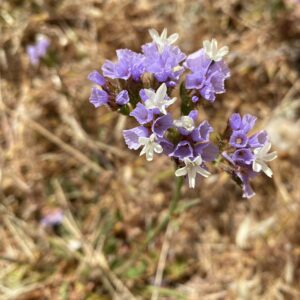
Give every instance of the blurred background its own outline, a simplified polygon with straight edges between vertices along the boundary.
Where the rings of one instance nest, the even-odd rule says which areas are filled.
[[[1,0],[0,5],[0,58],[1,80],[0,115],[0,239],[0,299],[74,300],[143,299],[189,300],[238,299],[300,299],[300,65],[300,1],[266,0],[202,0],[125,0],[121,1],[81,0]],[[221,45],[228,45],[231,53],[225,58],[231,70],[231,78],[226,81],[227,93],[218,96],[214,105],[201,112],[203,119],[207,118],[218,131],[223,129],[229,116],[234,112],[251,113],[258,117],[257,130],[266,127],[279,157],[270,164],[274,172],[273,180],[261,175],[252,183],[257,195],[249,201],[242,198],[241,189],[225,174],[216,174],[205,180],[192,192],[185,186],[176,214],[166,230],[158,234],[144,249],[140,248],[147,236],[166,214],[171,197],[174,179],[172,162],[165,156],[148,163],[135,152],[128,150],[121,135],[122,129],[133,127],[123,117],[104,108],[94,109],[88,101],[91,85],[86,78],[89,72],[100,67],[105,58],[115,59],[115,49],[126,48],[138,51],[143,43],[150,41],[149,27],[161,31],[165,26],[169,33],[179,32],[180,38],[177,43],[183,52],[190,53],[202,47],[202,39],[217,38]],[[34,42],[40,33],[48,37],[50,46],[46,57],[36,67],[30,64],[25,48]],[[154,283],[161,287],[155,290]]]

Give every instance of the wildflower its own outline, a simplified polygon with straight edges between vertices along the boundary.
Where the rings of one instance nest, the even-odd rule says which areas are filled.
[[[121,49],[116,51],[118,59],[116,63],[106,60],[102,67],[103,75],[106,77],[113,79],[122,79],[126,80],[132,77],[136,81],[140,81],[140,77],[144,72],[144,56],[140,54],[127,49]]]
[[[174,86],[178,81],[184,70],[180,65],[187,56],[177,47],[172,45],[167,45],[164,47],[162,52],[160,52],[154,43],[149,43],[142,46],[142,49],[145,59],[144,61],[145,71],[153,74],[155,78],[158,82],[165,83],[169,86]]]
[[[272,177],[273,173],[271,169],[269,168],[265,162],[268,162],[273,160],[277,157],[277,153],[276,152],[268,153],[271,147],[271,143],[266,143],[263,147],[254,149],[254,161],[253,159],[252,167],[255,172],[258,172],[263,171],[268,177]]]
[[[153,160],[154,152],[157,153],[162,153],[163,151],[163,149],[161,145],[157,142],[157,138],[154,132],[150,137],[139,137],[139,139],[138,141],[141,146],[144,146],[141,152],[140,151],[140,155],[141,157],[144,153],[146,156],[147,161],[151,161]]]
[[[166,99],[167,95],[167,88],[165,83],[163,83],[157,90],[155,93],[152,89],[145,89],[145,93],[147,97],[147,99],[145,103],[146,108],[151,109],[157,108],[160,112],[166,115],[167,114],[166,107],[170,106],[172,104],[176,101],[176,98],[168,99]]]
[[[196,52],[188,56],[184,64],[187,69],[191,70],[192,73],[186,76],[185,85],[186,89],[190,90],[191,89],[198,91],[201,96],[205,99],[211,102],[215,101],[216,94],[220,94],[225,92],[224,83],[225,79],[229,77],[230,73],[226,65],[223,61],[214,62],[205,55],[204,49],[201,49]],[[197,102],[199,98],[197,95],[194,95],[192,99],[193,102]]]
[[[123,135],[126,143],[129,149],[133,149],[136,150],[140,147],[139,138],[142,137],[148,137],[149,135],[149,133],[148,129],[142,126],[140,126],[127,130],[123,130]]]
[[[238,148],[242,148],[246,146],[248,142],[248,140],[247,136],[244,132],[243,130],[237,130],[239,131],[234,131],[231,136],[230,139],[229,143],[234,147]]]
[[[94,83],[100,86],[104,86],[105,84],[105,80],[104,76],[99,73],[99,72],[95,70],[88,74],[88,79]]]
[[[233,131],[242,131],[246,134],[253,128],[257,119],[257,118],[249,114],[244,115],[242,119],[241,114],[235,113],[230,117],[229,122],[230,126]]]
[[[29,45],[27,47],[27,53],[29,57],[30,63],[33,65],[38,65],[40,61],[40,59],[44,57],[46,55],[48,48],[50,45],[50,41],[44,36],[40,36],[35,44]]]
[[[56,210],[56,211],[49,213],[42,218],[41,222],[42,226],[47,227],[55,226],[61,224],[63,220],[64,216],[63,212],[60,210]]]
[[[123,90],[117,95],[116,99],[116,103],[120,105],[124,105],[128,103],[129,103],[130,100],[129,95],[127,90]]]
[[[149,31],[150,35],[157,46],[160,53],[162,52],[165,46],[166,45],[170,45],[174,43],[175,43],[179,36],[176,32],[168,37],[167,36],[167,30],[165,27],[160,36],[159,33],[154,29],[150,29]]]
[[[189,185],[190,188],[195,188],[195,185],[196,175],[199,174],[205,177],[207,177],[211,174],[207,170],[201,167],[202,161],[203,163],[202,158],[201,156],[196,156],[193,160],[187,157],[183,160],[185,164],[185,166],[176,170],[175,175],[176,177],[188,175]]]
[[[135,108],[129,115],[134,117],[141,125],[146,124],[153,120],[153,110],[149,109],[146,108],[143,104],[139,102],[136,106]]]
[[[153,123],[152,126],[152,131],[159,137],[163,137],[164,134],[167,130],[173,126],[173,122],[172,118],[169,114],[158,117]]]
[[[180,127],[184,129],[188,132],[190,132],[194,130],[195,126],[194,121],[191,117],[187,116],[182,116],[180,119],[176,120],[174,120],[173,124],[178,127]]]
[[[108,103],[108,99],[109,97],[107,92],[94,87],[93,86],[92,91],[89,100],[91,104],[93,104],[95,108],[97,108],[104,105]]]
[[[222,60],[223,57],[228,54],[229,50],[230,49],[226,46],[221,47],[223,48],[218,49],[218,43],[215,38],[210,41],[208,40],[203,41],[203,46],[205,53],[207,56],[207,57],[216,62]]]

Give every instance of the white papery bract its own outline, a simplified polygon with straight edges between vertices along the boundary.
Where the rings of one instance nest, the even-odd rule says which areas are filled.
[[[161,145],[157,142],[157,138],[154,132],[150,137],[140,137],[139,140],[139,144],[142,146],[144,146],[141,152],[140,151],[140,156],[144,155],[145,153],[147,161],[151,161],[153,160],[154,152],[157,153],[162,153],[163,151],[163,149]]]
[[[191,158],[186,158],[183,160],[185,164],[185,166],[176,170],[175,175],[175,176],[179,177],[180,176],[188,176],[189,183],[189,187],[191,188],[195,188],[196,175],[199,174],[204,177],[208,177],[211,173],[205,169],[201,167],[202,162],[202,158],[199,154],[194,160],[189,159]]]
[[[175,43],[179,36],[176,32],[168,37],[167,36],[167,30],[165,27],[164,29],[161,34],[161,35],[154,29],[150,29],[149,31],[150,35],[157,46],[160,53],[161,53],[166,45],[170,45],[174,43]]]
[[[166,108],[172,104],[176,101],[176,98],[169,99],[165,99],[167,98],[167,87],[165,83],[163,83],[157,90],[156,92],[151,89],[146,89],[144,90],[146,95],[148,99],[145,102],[145,104],[146,108],[151,109],[159,109],[160,112],[166,115],[167,113]]]
[[[266,163],[267,162],[271,161],[278,157],[276,152],[268,153],[271,148],[271,143],[266,143],[263,147],[254,149],[253,151],[255,156],[252,165],[253,171],[258,172],[263,171],[268,177],[272,177],[273,173],[272,171]]]
[[[218,43],[216,39],[212,39],[211,41],[207,40],[203,41],[203,47],[206,55],[212,60],[218,62],[216,61],[221,61],[224,56],[228,54],[229,50],[230,49],[226,46],[224,46],[219,49],[218,48]]]
[[[182,116],[180,119],[176,120],[173,121],[173,124],[178,127],[181,127],[185,129],[190,132],[194,130],[195,126],[194,120],[191,117],[187,116]]]

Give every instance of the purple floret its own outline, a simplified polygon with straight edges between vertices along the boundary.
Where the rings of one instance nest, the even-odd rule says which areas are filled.
[[[191,142],[185,141],[180,141],[176,146],[173,152],[169,154],[171,155],[170,156],[176,157],[182,160],[186,157],[193,157],[193,149],[190,143]]]
[[[246,135],[254,126],[257,118],[249,114],[245,114],[242,118],[240,114],[236,113],[235,113],[230,117],[229,122],[230,126],[233,131],[237,131],[242,130]]]
[[[232,156],[232,160],[236,163],[244,164],[249,165],[251,164],[254,158],[254,156],[251,150],[246,148],[242,149],[240,149],[236,150]]]
[[[92,104],[97,108],[104,105],[108,103],[108,95],[106,91],[100,90],[94,87],[93,86],[91,94],[89,98],[90,103]]]
[[[129,95],[127,90],[123,90],[117,95],[116,99],[116,103],[119,105],[124,105],[128,103],[129,103],[130,100]]]
[[[229,143],[234,147],[238,148],[242,148],[246,146],[248,142],[248,140],[247,136],[242,129],[237,131],[233,131],[233,132],[230,138]]]
[[[173,126],[173,121],[172,117],[168,114],[157,118],[153,123],[152,127],[152,131],[159,137],[163,137],[164,133],[170,128]]]
[[[181,74],[183,73],[184,69],[179,67],[180,63],[184,60],[186,56],[178,47],[171,45],[166,45],[161,54],[158,50],[158,48],[155,43],[148,43],[144,45],[143,44],[142,48],[145,58],[145,66],[146,72],[153,73],[155,78],[160,82],[165,82],[169,86],[173,86],[178,81]]]
[[[151,109],[147,109],[143,104],[139,102],[136,106],[134,110],[130,113],[130,116],[133,116],[141,125],[146,124],[153,120],[153,110]]]
[[[140,81],[140,77],[144,72],[144,55],[140,54],[127,49],[120,49],[116,51],[117,53],[118,61],[115,63],[109,60],[106,60],[102,67],[103,75],[112,79],[122,79],[126,80],[132,77],[136,81]]]
[[[29,57],[30,62],[32,65],[36,65],[39,64],[41,58],[45,56],[50,45],[50,41],[45,37],[40,37],[35,44],[27,46],[27,53]]]
[[[263,147],[269,140],[267,132],[264,130],[263,130],[256,133],[249,138],[249,142],[248,143],[251,148],[254,148]]]
[[[209,140],[209,136],[213,129],[208,122],[209,121],[203,121],[199,126],[192,131],[191,136],[194,142],[206,142]]]
[[[123,135],[126,143],[129,149],[132,149],[136,150],[140,147],[139,138],[142,137],[148,137],[149,135],[149,130],[146,128],[142,126],[140,126],[127,130],[123,130]]]
[[[184,65],[188,69],[192,71],[192,73],[187,75],[186,78],[185,85],[186,89],[194,89],[198,90],[202,97],[207,100],[212,102],[216,99],[216,94],[220,94],[225,92],[224,83],[225,79],[229,77],[230,75],[229,69],[223,61],[215,62],[211,61],[205,54],[204,49],[201,49],[196,52],[188,56]],[[197,102],[199,100],[194,96],[192,100],[193,102]]]
[[[88,79],[94,83],[99,85],[100,86],[104,86],[105,84],[105,80],[104,76],[99,73],[99,72],[95,70],[90,73],[89,72]]]

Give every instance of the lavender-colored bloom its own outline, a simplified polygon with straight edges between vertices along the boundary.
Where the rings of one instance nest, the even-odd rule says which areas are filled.
[[[105,80],[104,76],[99,73],[99,72],[95,70],[88,74],[88,80],[92,81],[94,83],[99,85],[100,86],[104,86],[105,84]]]
[[[196,156],[201,155],[202,158],[204,162],[212,161],[216,158],[219,152],[219,150],[217,146],[210,142],[206,143],[201,143],[194,146],[194,155]]]
[[[153,110],[151,109],[147,109],[144,105],[139,102],[135,108],[129,115],[134,117],[141,125],[146,124],[153,120]]]
[[[243,130],[239,130],[237,131],[233,131],[233,132],[230,138],[229,143],[234,147],[238,148],[242,148],[246,146],[248,142],[248,139],[246,135]]]
[[[203,121],[198,127],[194,129],[191,135],[192,138],[194,142],[202,142],[206,141],[207,142],[209,140],[209,136],[213,129],[207,121]]]
[[[97,108],[108,103],[108,94],[106,91],[100,90],[94,87],[93,86],[91,94],[89,98],[90,103],[92,104]]]
[[[236,150],[232,156],[232,160],[236,163],[239,163],[249,165],[251,164],[254,158],[254,156],[251,150],[246,148],[242,149],[240,149]]]
[[[247,134],[254,126],[257,118],[249,114],[244,115],[242,119],[239,113],[233,113],[229,120],[229,123],[233,131],[236,131],[240,130],[244,131],[245,134]]]
[[[158,136],[158,141],[159,143],[162,147],[163,148],[163,152],[167,155],[168,155],[173,152],[174,148],[173,142],[172,144],[168,139],[164,138],[159,138]]]
[[[190,143],[190,142],[183,140],[185,141],[180,141],[176,146],[173,152],[169,154],[171,155],[170,156],[176,157],[182,160],[186,157],[193,157],[193,149]]]
[[[196,52],[188,56],[184,65],[184,66],[192,71],[192,73],[187,75],[186,79],[185,84],[186,89],[195,89],[199,90],[200,94],[207,100],[212,102],[215,100],[216,94],[220,94],[225,92],[224,83],[225,79],[229,77],[230,75],[229,69],[223,61],[214,62],[205,55],[204,49],[201,49]],[[199,100],[194,97],[193,102],[197,102]]]
[[[172,117],[168,114],[157,118],[153,123],[152,126],[152,131],[159,137],[163,137],[164,133],[170,128],[173,126],[173,122]]]
[[[50,44],[49,40],[45,37],[40,37],[35,44],[27,46],[27,53],[29,57],[30,61],[32,65],[37,65],[40,61],[40,59],[46,55],[48,48]]]
[[[57,211],[50,213],[49,213],[42,218],[41,222],[42,226],[46,227],[50,227],[58,225],[62,223],[64,216],[63,212],[61,210],[57,210]]]
[[[144,45],[143,44],[142,48],[145,58],[145,68],[148,73],[153,73],[155,78],[160,82],[171,82],[170,84],[172,87],[173,82],[177,82],[180,76],[183,72],[184,68],[179,65],[186,57],[184,53],[182,53],[178,47],[171,45],[165,45],[161,53],[155,43],[148,43]]]
[[[116,63],[111,62],[113,61],[106,60],[102,67],[103,75],[112,79],[122,79],[126,80],[132,77],[136,81],[140,81],[141,76],[144,72],[144,57],[142,54],[136,53],[130,50],[126,49],[120,49],[116,51],[118,59]]]
[[[116,103],[120,105],[124,105],[128,103],[129,103],[130,100],[129,95],[127,90],[123,90],[117,95],[116,99]]]
[[[250,137],[248,143],[250,147],[255,148],[262,147],[269,141],[267,132],[264,130],[263,130],[256,133]]]
[[[149,130],[146,128],[142,126],[140,126],[127,130],[123,130],[123,135],[126,143],[129,149],[133,149],[136,150],[141,146],[139,142],[139,138],[142,137],[148,137],[149,135]]]
[[[192,95],[192,102],[196,103],[197,102],[199,101],[199,97],[194,95],[193,97]]]
[[[243,197],[248,199],[253,197],[255,194],[250,184],[250,178],[255,176],[253,171],[250,169],[243,168],[236,172],[236,174],[241,181],[242,188],[243,192]]]
[[[191,133],[195,128],[195,122],[197,119],[198,115],[198,111],[196,110],[192,110],[189,114],[188,116],[183,116],[179,119],[178,120],[174,120],[174,124],[179,130],[180,134],[186,136],[191,134]]]

